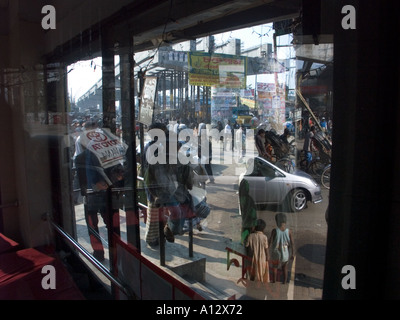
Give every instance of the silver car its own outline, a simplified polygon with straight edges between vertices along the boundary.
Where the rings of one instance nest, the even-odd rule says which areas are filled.
[[[287,173],[264,159],[259,157],[248,159],[246,172],[242,173],[239,178],[239,187],[241,180],[246,179],[249,183],[249,193],[257,205],[275,204],[284,205],[291,211],[300,211],[306,208],[308,200],[314,203],[322,202],[322,198],[320,186],[305,172],[298,170],[293,173]]]

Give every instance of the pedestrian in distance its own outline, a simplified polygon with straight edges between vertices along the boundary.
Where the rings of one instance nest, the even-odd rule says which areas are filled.
[[[255,143],[258,153],[259,156],[265,158],[267,154],[265,146],[265,130],[263,129],[259,129],[255,137]]]
[[[325,117],[322,117],[320,123],[320,127],[321,125],[322,130],[326,135],[327,131],[327,122]]]
[[[288,128],[285,128],[283,133],[284,134],[280,135],[280,138],[284,143],[289,144],[288,137],[290,137],[290,132]]]
[[[277,275],[278,267],[282,269],[283,278],[282,283],[284,284],[288,282],[288,270],[287,268],[289,260],[294,260],[294,243],[292,233],[286,225],[286,215],[283,213],[279,213],[275,215],[275,219],[277,227],[272,230],[270,239],[269,240],[269,247],[271,251],[270,265],[273,271],[272,276],[271,282],[277,282]],[[288,252],[291,251],[291,254]]]
[[[235,130],[236,132],[239,128],[240,130],[240,125],[238,124],[236,120],[234,120],[233,124],[231,125],[231,129],[232,139],[231,137],[232,144],[231,142],[232,146],[231,145],[232,149],[232,152],[234,152],[234,149],[238,147],[237,146],[235,140]]]
[[[237,151],[238,161],[241,162],[242,162],[244,157],[246,153],[246,129],[242,123],[237,131],[236,129],[235,137],[236,153]]]
[[[223,136],[224,138],[223,132],[224,128],[222,123],[223,122],[219,121],[217,123],[217,128],[220,134],[220,141],[222,144],[224,139]]]
[[[200,123],[198,129],[198,155],[200,163],[202,160],[202,155],[207,156],[207,160],[205,162],[204,167],[207,173],[209,181],[209,184],[215,184],[215,179],[214,177],[211,163],[212,159],[212,140],[210,136],[207,136],[207,132],[206,125],[205,123]],[[209,151],[202,150],[202,147],[207,147]],[[202,139],[206,140],[205,141],[205,145],[203,145]]]
[[[224,151],[228,151],[228,144],[229,142],[232,149],[233,145],[232,136],[232,131],[231,122],[232,121],[228,120],[225,126],[224,131]]]
[[[312,163],[312,153],[313,147],[312,145],[314,136],[316,131],[315,126],[311,126],[310,131],[306,133],[303,146],[303,151],[305,152],[306,156],[307,165],[306,172],[309,172],[311,161]]]

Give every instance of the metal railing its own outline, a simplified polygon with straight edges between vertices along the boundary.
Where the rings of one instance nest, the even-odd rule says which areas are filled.
[[[165,235],[164,234],[164,219],[160,216],[164,213],[160,213],[159,220],[159,234],[160,238],[159,245],[159,261],[161,266],[165,266],[165,244],[163,240]],[[189,257],[192,258],[193,256],[193,227],[192,218],[188,218],[189,228],[188,232],[189,234],[188,241],[188,245]],[[120,192],[133,191],[133,187],[125,187],[119,188],[113,187],[110,192]],[[144,209],[148,214],[150,209],[147,205],[140,202],[137,202],[138,207]],[[91,189],[87,189],[86,192],[88,194],[93,194],[97,192]],[[137,176],[137,180],[143,182],[144,178],[140,176]],[[145,189],[137,186],[136,191],[141,191]],[[76,189],[73,191],[80,191],[80,189]],[[100,236],[96,236],[96,233],[94,233],[97,238]]]
[[[131,292],[131,290],[125,286],[116,278],[112,275],[106,267],[105,267],[95,258],[83,247],[74,239],[63,230],[63,229],[53,222],[51,222],[52,225],[57,232],[65,239],[71,244],[93,265],[105,276],[115,285],[122,291],[123,291],[126,296],[133,299],[134,295]]]

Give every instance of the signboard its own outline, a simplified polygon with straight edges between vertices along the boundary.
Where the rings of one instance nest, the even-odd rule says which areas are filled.
[[[241,98],[241,103],[247,106],[252,109],[256,108],[255,107],[255,101],[254,99],[250,99],[241,97],[240,100]]]
[[[294,115],[294,119],[292,120],[297,121],[303,120],[302,119],[302,112],[301,108],[296,108],[298,109],[295,109]]]
[[[156,94],[157,81],[157,77],[152,77],[148,76],[150,77],[145,77],[143,90],[142,91],[141,101],[139,110],[139,114],[138,121],[148,126],[152,124],[153,119],[154,105]]]
[[[125,154],[127,149],[127,145],[119,138],[111,133],[109,129],[103,128],[101,129],[89,130],[82,133],[80,137],[80,142],[82,146],[86,148],[94,154],[98,159],[100,163],[101,167],[105,169],[122,163],[125,159]]]
[[[189,84],[197,86],[217,86],[228,88],[246,88],[247,57],[241,56],[221,54],[212,54],[201,52],[189,52],[189,57],[188,61],[189,67]]]
[[[167,68],[172,68],[182,70],[187,70],[188,66],[188,52],[179,51],[163,50],[159,50],[158,57],[158,62],[159,66]]]

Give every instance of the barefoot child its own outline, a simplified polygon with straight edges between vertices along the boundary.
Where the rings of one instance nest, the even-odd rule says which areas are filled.
[[[245,245],[247,249],[247,253],[251,260],[251,264],[249,270],[249,277],[251,281],[263,282],[268,283],[269,281],[269,277],[268,260],[269,256],[268,247],[268,241],[267,236],[263,233],[266,226],[265,221],[261,219],[257,219],[256,224],[255,231],[253,232],[246,238]]]
[[[288,273],[287,266],[289,259],[294,260],[294,246],[292,234],[290,230],[286,226],[286,214],[280,213],[275,215],[277,227],[272,230],[271,235],[269,242],[269,246],[271,249],[271,258],[270,262],[273,272],[271,282],[275,282],[277,277],[277,270],[280,266],[282,268],[283,278],[283,283],[288,283],[287,279]],[[291,250],[291,254],[289,257],[289,248]]]

